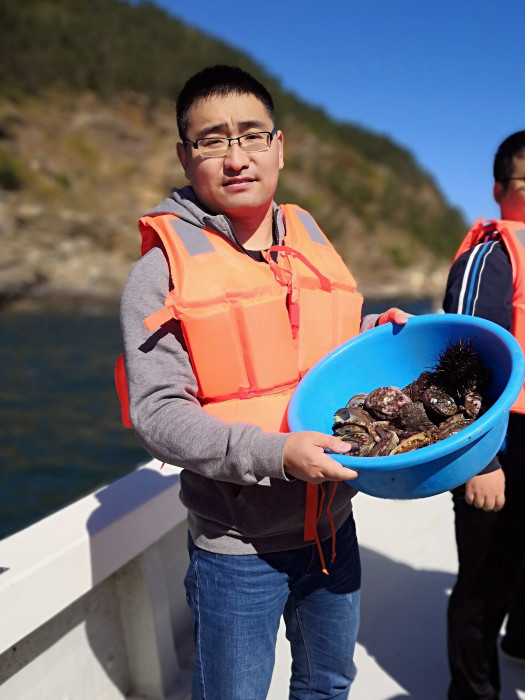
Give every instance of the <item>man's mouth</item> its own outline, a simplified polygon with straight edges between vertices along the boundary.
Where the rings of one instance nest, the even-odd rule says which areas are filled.
[[[223,187],[238,186],[255,182],[255,178],[246,177],[241,178],[234,178],[226,180],[223,184]]]

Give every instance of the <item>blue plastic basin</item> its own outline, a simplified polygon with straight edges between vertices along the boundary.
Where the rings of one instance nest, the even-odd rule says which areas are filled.
[[[448,342],[470,339],[481,360],[491,369],[492,378],[483,393],[494,403],[488,411],[467,428],[441,442],[404,454],[381,457],[355,457],[332,455],[338,462],[359,472],[358,477],[348,482],[358,490],[376,497],[392,499],[411,499],[435,495],[460,485],[479,472],[497,453],[504,439],[508,422],[508,413],[523,385],[525,374],[525,363],[521,347],[511,334],[494,323],[474,317],[452,314],[438,314],[411,317],[405,326],[386,324],[364,333],[339,346],[322,359],[306,374],[297,387],[289,404],[288,420],[291,431],[312,430],[332,434],[333,416],[336,410],[344,406],[352,395],[391,385],[403,388],[423,371],[431,368]]]

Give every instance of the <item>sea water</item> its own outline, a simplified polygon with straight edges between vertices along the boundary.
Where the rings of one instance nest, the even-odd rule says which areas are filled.
[[[72,314],[2,313],[0,317],[0,368],[0,538],[13,533],[131,471],[150,458],[137,443],[132,431],[122,426],[113,377],[114,363],[121,350],[119,322],[117,316]]]

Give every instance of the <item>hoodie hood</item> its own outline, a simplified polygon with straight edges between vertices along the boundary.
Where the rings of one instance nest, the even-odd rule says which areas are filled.
[[[174,189],[171,197],[166,198],[148,214],[152,215],[170,213],[191,224],[204,228],[211,228],[242,249],[237,239],[231,222],[227,216],[221,214],[213,215],[205,211],[196,196],[192,187],[188,185],[180,189]],[[277,239],[280,245],[284,236],[285,228],[282,213],[274,201],[273,210],[274,229],[277,233]]]

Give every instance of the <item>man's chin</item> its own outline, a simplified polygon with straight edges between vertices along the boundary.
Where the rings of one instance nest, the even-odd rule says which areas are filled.
[[[273,200],[265,201],[258,201],[249,196],[235,196],[233,197],[229,197],[224,201],[220,203],[220,211],[217,213],[222,213],[229,217],[236,217],[252,215],[259,211],[267,211]]]

